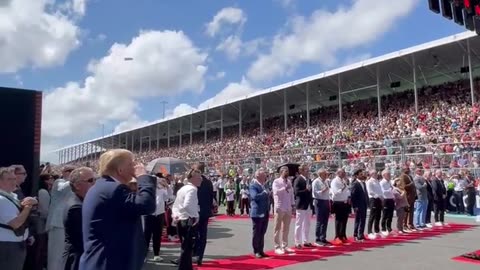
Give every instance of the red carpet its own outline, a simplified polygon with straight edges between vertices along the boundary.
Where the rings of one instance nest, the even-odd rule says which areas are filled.
[[[480,266],[480,250],[478,250],[473,252],[472,252],[464,254],[464,255],[453,258],[451,259],[460,262],[468,263],[473,264],[479,264]],[[478,259],[473,258],[474,256]]]
[[[216,218],[212,220],[248,220],[252,219],[248,216],[247,215],[243,216],[238,215],[230,216],[223,214],[221,214],[214,217]],[[273,219],[273,215],[270,215],[270,219]]]
[[[166,246],[175,245],[180,245],[180,241],[179,239],[172,241],[166,237],[162,237],[161,241],[161,245],[168,245]]]
[[[385,239],[369,240],[363,243],[353,243],[349,245],[338,246],[329,248],[327,247],[319,247],[297,250],[295,254],[285,255],[276,255],[271,251],[266,253],[272,257],[265,259],[256,259],[251,255],[247,255],[211,261],[205,261],[203,266],[198,268],[204,270],[225,270],[246,269],[250,270],[271,269],[290,265],[318,260],[324,260],[330,257],[338,256],[354,252],[368,249],[377,248],[389,245],[403,243],[407,245],[409,241],[439,236],[445,234],[458,232],[472,228],[474,225],[451,224],[446,227],[437,227],[429,230],[396,236],[391,236]],[[245,243],[250,243],[246,241]]]

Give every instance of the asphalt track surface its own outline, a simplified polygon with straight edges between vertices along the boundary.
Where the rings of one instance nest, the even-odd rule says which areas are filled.
[[[288,266],[276,267],[276,263],[267,263],[268,267],[256,264],[255,260],[249,259],[252,252],[251,245],[252,226],[249,218],[235,219],[216,218],[209,224],[208,241],[205,258],[205,266],[197,269],[246,269],[250,270],[273,269],[294,269],[298,270],[309,269],[342,269],[395,270],[399,269],[418,270],[426,269],[447,270],[480,269],[480,265],[456,262],[452,258],[468,252],[480,249],[480,224],[475,222],[476,219],[453,216],[447,216],[446,222],[452,224],[464,224],[473,226],[459,231],[411,240],[399,243],[390,244],[379,247],[366,248],[361,250],[336,253],[325,258],[320,258],[306,262],[295,263]],[[150,261],[153,254],[149,254],[144,270],[171,269],[177,268],[169,262],[177,257],[179,253],[179,244],[173,243],[162,243],[161,252],[164,262],[158,263]],[[265,240],[266,250],[273,250],[273,221],[271,218]],[[216,262],[228,260],[230,258],[238,258],[238,266],[214,267]],[[328,228],[328,235],[331,240],[334,235],[334,222],[331,218]],[[294,220],[292,220],[289,237],[291,247],[293,243]],[[351,237],[353,226],[353,219],[350,219],[347,228],[347,232]],[[314,220],[312,220],[310,235],[313,242],[314,236]],[[300,252],[296,255],[290,255],[290,259],[285,256],[284,260],[295,260],[295,256],[301,256]]]

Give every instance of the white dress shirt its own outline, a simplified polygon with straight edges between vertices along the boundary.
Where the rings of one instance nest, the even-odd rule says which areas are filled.
[[[327,180],[323,180],[319,177],[320,178],[315,179],[312,184],[312,196],[314,199],[325,200],[329,200],[330,198],[328,185]]]
[[[165,213],[165,203],[168,199],[168,190],[165,188],[159,188],[157,185],[156,196],[156,210],[154,214],[155,215],[157,216]]]
[[[466,180],[462,178],[463,179],[455,179],[453,180],[455,184],[454,191],[464,191],[468,183],[467,184],[467,180]]]
[[[198,200],[197,191],[197,187],[190,183],[188,183],[179,190],[172,208],[172,218],[180,220],[186,220],[190,218],[199,218],[199,209],[200,211]]]
[[[332,200],[334,201],[338,201],[345,202],[347,201],[350,195],[350,191],[346,182],[340,178],[339,177],[335,177],[332,181],[331,183],[331,187],[330,191],[332,196]]]
[[[394,199],[393,188],[393,187],[391,184],[391,182],[385,179],[382,179],[380,182],[381,188],[383,192],[383,198],[388,199]]]
[[[227,179],[221,178],[217,181],[219,182],[218,187],[220,189],[224,189],[224,187],[227,181],[225,180]]]
[[[383,197],[383,192],[380,183],[377,179],[371,178],[366,182],[367,191],[368,193],[368,197],[371,198],[378,199],[378,198],[382,199]]]

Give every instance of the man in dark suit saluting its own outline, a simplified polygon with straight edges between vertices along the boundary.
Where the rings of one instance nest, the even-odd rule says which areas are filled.
[[[147,175],[144,165],[135,165],[134,156],[129,150],[115,149],[102,154],[99,161],[99,172],[102,177],[96,181],[95,185],[89,190],[83,202],[82,221],[84,252],[80,260],[80,270],[141,270],[147,253],[141,222],[141,216],[152,214],[156,208],[156,177]],[[126,185],[135,177],[138,184],[138,193],[133,193]]]
[[[365,239],[364,233],[365,229],[367,212],[368,204],[369,200],[365,181],[367,177],[362,169],[357,169],[353,175],[354,179],[351,185],[351,200],[352,206],[355,212],[354,237],[355,241],[359,242],[363,242]]]

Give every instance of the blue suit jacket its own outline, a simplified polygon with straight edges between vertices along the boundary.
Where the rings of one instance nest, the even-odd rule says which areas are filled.
[[[151,214],[156,210],[156,181],[155,177],[145,175],[137,179],[139,191],[135,194],[125,185],[119,183],[107,176],[96,181],[95,185],[91,188],[84,199],[82,211],[83,218],[82,222],[84,251],[80,260],[80,270],[142,270],[147,251],[141,223],[141,216]]]
[[[250,215],[253,218],[257,218],[268,217],[269,215],[270,200],[267,192],[264,192],[265,188],[253,180],[249,187],[250,201],[251,206]]]

